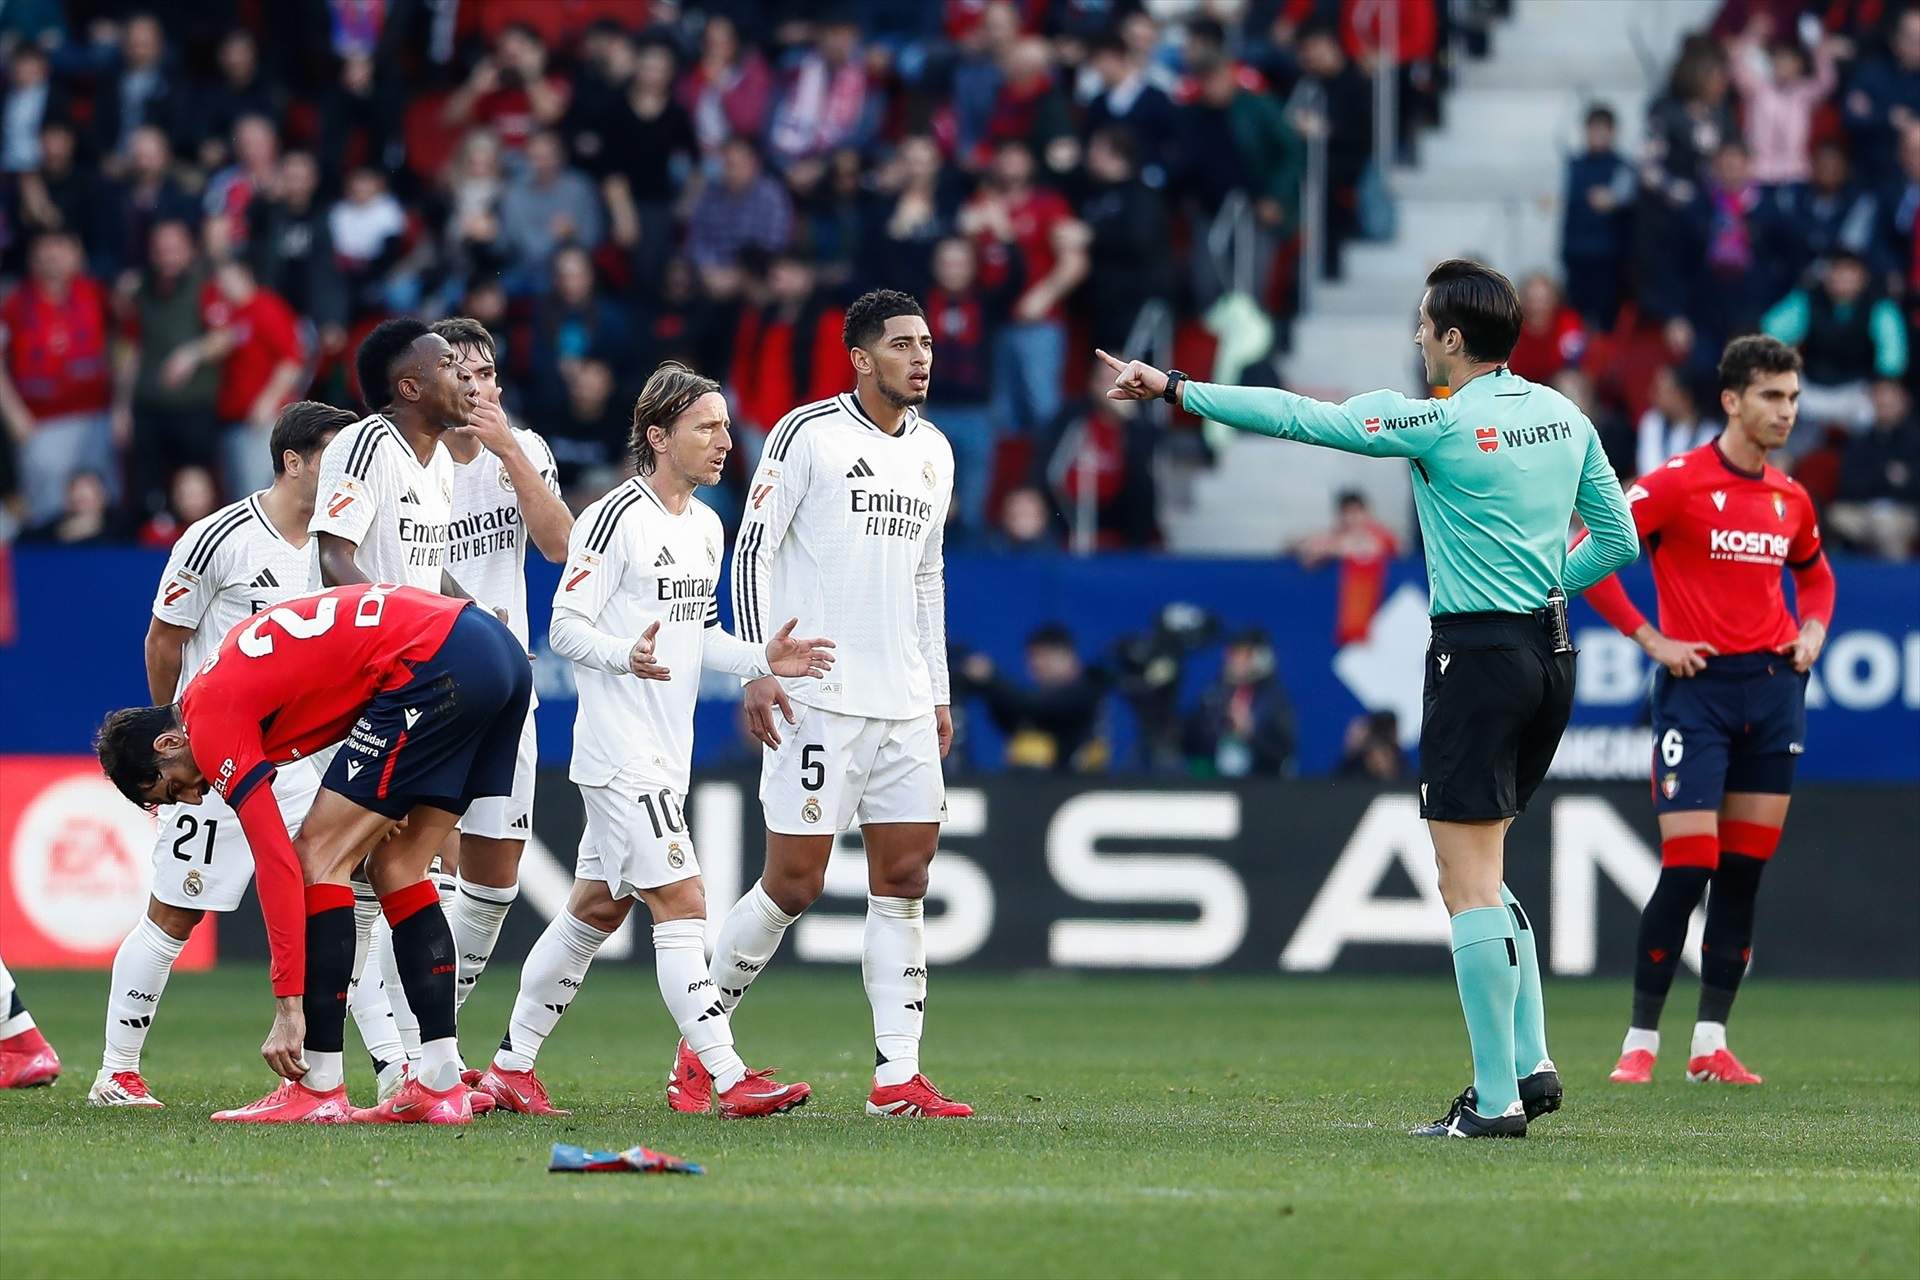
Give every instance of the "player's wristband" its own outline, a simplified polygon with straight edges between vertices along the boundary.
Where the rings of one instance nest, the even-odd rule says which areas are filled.
[[[1169,404],[1179,407],[1179,387],[1182,382],[1190,380],[1188,375],[1177,369],[1168,370],[1166,385],[1160,397]]]

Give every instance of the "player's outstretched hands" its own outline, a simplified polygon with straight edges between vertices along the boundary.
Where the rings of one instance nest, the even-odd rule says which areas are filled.
[[[1795,672],[1805,673],[1811,669],[1822,651],[1827,634],[1825,625],[1817,619],[1809,619],[1803,626],[1799,634],[1793,642],[1782,648],[1781,652],[1790,656]]]
[[[821,677],[832,668],[834,642],[825,638],[794,639],[791,634],[797,625],[797,617],[786,623],[766,646],[769,668],[774,674],[789,677]]]
[[[655,651],[656,635],[660,624],[656,619],[636,641],[629,655],[628,661],[630,672],[643,679],[668,680],[670,676],[670,670],[655,661]]]
[[[782,742],[774,713],[776,707],[789,725],[797,724],[791,704],[778,678],[766,675],[750,682],[745,687],[743,697],[749,733],[767,748],[778,749]]]
[[[1115,385],[1105,393],[1109,399],[1138,401],[1156,399],[1166,391],[1168,374],[1142,361],[1123,361],[1102,350],[1096,349],[1096,354],[1115,374]]]
[[[1709,644],[1675,640],[1656,632],[1646,642],[1645,649],[1649,657],[1668,670],[1671,675],[1682,678],[1693,676],[1705,668],[1707,656],[1718,654],[1717,650]]]
[[[261,1050],[263,1060],[276,1075],[289,1080],[298,1080],[306,1074],[308,1066],[303,1057],[303,1046],[305,1031],[304,1015],[299,997],[276,999],[274,1022]]]

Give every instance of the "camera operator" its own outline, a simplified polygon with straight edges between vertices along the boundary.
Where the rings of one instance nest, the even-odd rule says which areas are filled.
[[[1221,676],[1202,696],[1187,718],[1185,738],[1189,765],[1195,772],[1225,777],[1284,776],[1295,773],[1296,727],[1294,711],[1276,673],[1276,661],[1270,637],[1262,629],[1250,628],[1233,636],[1227,643]]]
[[[1071,632],[1062,623],[1054,622],[1037,627],[1027,638],[1025,648],[1028,684],[1018,684],[996,669],[991,658],[975,651],[959,661],[960,691],[980,697],[1006,741],[1005,766],[1010,769],[1092,772],[1104,770],[1110,761],[1110,749],[1101,732],[1101,718],[1109,680],[1103,669],[1084,666]]]

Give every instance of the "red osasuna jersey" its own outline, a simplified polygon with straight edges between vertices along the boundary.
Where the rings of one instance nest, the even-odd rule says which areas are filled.
[[[1828,621],[1832,604],[1832,577],[1824,559],[1816,515],[1811,499],[1797,482],[1769,465],[1756,474],[1734,467],[1715,442],[1678,455],[1634,483],[1626,492],[1638,532],[1650,549],[1659,607],[1659,630],[1671,639],[1711,645],[1718,654],[1775,652],[1791,644],[1801,630],[1782,592],[1782,568],[1794,571],[1802,616]],[[1591,587],[1588,601],[1623,633],[1632,634],[1644,621],[1614,577]]]
[[[391,584],[355,584],[289,600],[236,625],[187,686],[178,703],[192,756],[210,785],[236,812],[255,858],[257,884],[269,937],[275,995],[299,995],[304,985],[304,890],[299,862],[284,827],[270,785],[275,765],[303,758],[343,740],[363,707],[377,694],[406,683],[415,664],[437,653],[467,601]]]

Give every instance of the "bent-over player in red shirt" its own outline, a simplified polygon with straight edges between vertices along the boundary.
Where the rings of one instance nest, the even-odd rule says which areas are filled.
[[[431,858],[473,798],[508,795],[532,681],[526,654],[503,623],[468,602],[391,584],[357,584],[289,600],[236,625],[172,706],[124,709],[108,716],[96,742],[103,769],[123,795],[142,805],[197,803],[212,788],[235,810],[255,857],[258,892],[269,938],[276,1017],[261,1053],[284,1083],[263,1099],[214,1118],[250,1122],[466,1122],[472,1115],[455,1045],[455,956],[452,937],[426,870]],[[405,993],[422,1026],[421,1070],[394,1097],[374,1108],[352,1110],[343,1083],[343,1036],[354,947],[353,896],[347,877],[363,860],[391,927]],[[298,837],[286,835],[273,790],[274,766],[307,757],[341,742]]]
[[[1726,1047],[1726,1022],[1750,957],[1758,885],[1784,826],[1797,759],[1804,749],[1806,678],[1826,639],[1836,593],[1811,500],[1802,486],[1766,462],[1792,432],[1798,408],[1800,357],[1776,339],[1755,335],[1731,341],[1719,365],[1726,426],[1717,441],[1673,458],[1627,491],[1639,534],[1649,547],[1659,605],[1657,630],[1634,606],[1615,577],[1603,579],[1586,596],[1609,623],[1638,642],[1655,662],[1653,795],[1662,841],[1662,874],[1639,922],[1631,1024],[1612,1080],[1649,1084],[1658,1048],[1658,1021],[1685,943],[1689,919],[1710,884],[1702,949],[1702,987],[1687,1072],[1690,1081],[1754,1085],[1761,1083]],[[1782,589],[1782,566],[1793,575],[1800,620],[1788,609]]]

